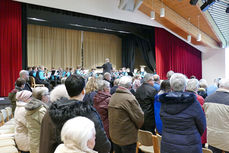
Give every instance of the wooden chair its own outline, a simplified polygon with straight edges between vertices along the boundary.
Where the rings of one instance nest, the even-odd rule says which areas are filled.
[[[203,153],[213,153],[210,149],[204,148],[202,148]]]
[[[4,123],[9,120],[7,113],[8,112],[4,109],[0,110],[1,114],[2,112]]]
[[[7,114],[9,119],[12,119],[13,118],[12,109],[11,107],[7,107],[5,108],[7,112]]]
[[[142,130],[139,130],[138,133],[138,140],[136,149],[136,153],[138,153],[139,149],[144,152],[147,153],[160,153],[160,152],[157,136],[153,135],[151,132]]]
[[[31,84],[32,89],[33,88],[40,87],[44,87],[44,84],[36,84],[35,79],[35,78],[31,76],[29,77]]]
[[[161,144],[162,136],[158,134],[156,134],[158,142],[159,149],[160,147],[161,149]]]

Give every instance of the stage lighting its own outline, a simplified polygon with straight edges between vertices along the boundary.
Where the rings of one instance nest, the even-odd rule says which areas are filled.
[[[200,7],[202,11],[205,11],[217,1],[215,0],[209,0],[207,1]]]
[[[196,5],[198,1],[199,0],[190,0],[190,4],[192,5]]]

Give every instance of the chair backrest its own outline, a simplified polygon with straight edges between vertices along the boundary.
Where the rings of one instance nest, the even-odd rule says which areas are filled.
[[[12,109],[13,108],[9,107],[4,108],[7,110],[9,119],[13,117],[12,113]]]
[[[159,149],[161,146],[161,142],[162,136],[158,134],[157,133],[157,137]]]
[[[141,144],[141,145],[148,146],[152,146],[153,144],[152,137],[152,133],[148,131],[140,130],[138,130],[138,142],[142,143]]]
[[[213,153],[210,149],[204,148],[202,148],[203,153]]]
[[[35,78],[31,76],[29,78],[31,83],[31,87],[34,88],[35,88],[36,83],[35,82]]]
[[[7,121],[7,116],[8,118],[7,111],[4,109],[2,109],[1,112],[3,116],[4,121]]]
[[[0,111],[0,125],[1,127],[4,123],[4,118],[2,113]]]

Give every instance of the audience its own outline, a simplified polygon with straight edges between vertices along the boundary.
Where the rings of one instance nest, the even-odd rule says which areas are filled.
[[[124,76],[120,78],[119,85],[118,89],[116,91],[111,97],[110,104],[109,102],[108,109],[109,129],[110,137],[113,143],[115,153],[135,153],[136,151],[136,146],[138,129],[143,125],[144,119],[144,114],[140,107],[138,102],[134,96],[133,96],[129,90],[131,88],[132,78],[128,76]]]
[[[95,147],[95,137],[96,133],[95,130],[95,126],[93,122],[87,118],[85,117],[75,117],[75,118],[68,120],[64,125],[61,131],[61,139],[63,142],[63,144],[60,144],[57,148],[54,153],[98,153],[92,149]]]
[[[110,87],[112,88],[113,87],[113,83],[111,79],[111,74],[107,72],[104,74],[104,80],[110,83]]]
[[[33,97],[31,101],[25,106],[26,111],[26,115],[25,115],[27,123],[28,128],[28,132],[30,141],[29,145],[30,147],[30,153],[39,153],[40,135],[41,123],[44,116],[46,112],[48,107],[47,104],[49,100],[49,93],[47,88],[45,87],[38,87],[34,89],[33,90]]]
[[[170,83],[172,92],[167,93],[163,94],[158,98],[161,102],[161,110],[160,114],[163,125],[162,134],[161,149],[161,153],[202,153],[201,135],[203,134],[206,127],[206,122],[204,113],[200,106],[199,102],[197,102],[195,94],[189,92],[185,92],[186,82],[186,78],[183,74],[175,73],[170,79]]]
[[[85,89],[86,93],[84,97],[83,101],[89,103],[87,104],[91,104],[92,107],[93,105],[93,100],[95,95],[96,95],[98,88],[97,80],[93,77],[90,77],[86,85]]]
[[[209,145],[209,147],[213,152],[214,153],[222,153],[220,152],[224,151],[227,153],[229,153],[229,114],[228,116],[229,108],[229,79],[222,79],[219,83],[219,89],[217,89],[215,93],[212,94],[205,99],[204,109],[206,114],[207,124],[207,141]]]
[[[205,99],[207,96],[207,85],[208,87],[207,82],[205,79],[201,79],[199,82],[199,88],[197,93],[199,93],[197,94],[201,96]]]
[[[30,143],[28,133],[28,129],[26,120],[25,116],[26,112],[25,107],[27,103],[31,100],[32,92],[26,90],[22,90],[24,91],[17,92],[16,97],[17,100],[16,107],[14,115],[15,123],[15,141],[20,152],[23,153],[29,153],[30,149],[29,145]]]
[[[114,86],[111,88],[110,93],[112,95],[115,93],[118,87],[119,81],[121,79],[115,79],[114,82]]]
[[[144,123],[142,127],[141,128],[142,130],[146,130],[152,132],[154,135],[155,133],[155,124],[154,107],[154,98],[157,93],[156,89],[154,87],[154,79],[153,75],[148,73],[149,74],[146,74],[144,78],[144,82],[137,90],[135,96],[138,101],[144,113]]]
[[[36,83],[39,84],[44,84],[49,90],[50,92],[51,89],[49,83],[48,84],[47,79],[44,73],[45,73],[44,70],[44,66],[39,66],[38,70],[36,74]]]
[[[155,119],[156,129],[157,131],[161,136],[162,132],[162,122],[160,116],[161,102],[159,100],[160,95],[165,94],[163,93],[167,93],[171,91],[170,83],[169,80],[163,80],[161,84],[159,93],[155,96],[154,107]]]
[[[19,74],[20,78],[25,80],[26,82],[24,87],[23,90],[27,90],[32,92],[32,90],[29,83],[28,84],[29,79],[29,75],[28,71],[24,70],[21,70]]]
[[[99,115],[96,111],[91,105],[87,103],[82,101],[84,97],[85,93],[85,81],[83,77],[78,75],[71,75],[66,79],[65,84],[70,99],[64,99],[58,100],[55,102],[53,102],[49,109],[49,114],[51,119],[55,125],[57,129],[56,139],[56,143],[61,144],[60,133],[61,130],[65,122],[70,119],[78,116],[82,116],[86,117],[90,119],[94,122],[97,136],[96,138],[96,142],[95,147],[94,149],[100,153],[108,153],[110,150],[110,143],[108,139],[104,130],[102,122]]]
[[[153,75],[154,81],[154,86],[153,86],[158,92],[160,89],[160,76],[156,74]]]

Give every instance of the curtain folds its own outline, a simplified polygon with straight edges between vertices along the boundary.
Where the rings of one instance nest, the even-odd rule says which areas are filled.
[[[155,28],[155,40],[156,60],[156,68],[157,74],[161,76],[161,79],[167,79],[166,75],[169,70],[174,70],[172,71],[182,73],[189,77],[192,75],[194,75],[199,79],[203,78],[202,77],[202,67],[201,52],[188,44],[165,30],[160,28]]]
[[[22,36],[21,15],[21,5],[20,3],[9,0],[0,0],[0,97],[5,96],[3,97],[8,96],[8,92],[9,92],[13,89],[15,84],[14,84],[19,75],[19,71],[21,70],[22,66]]]

